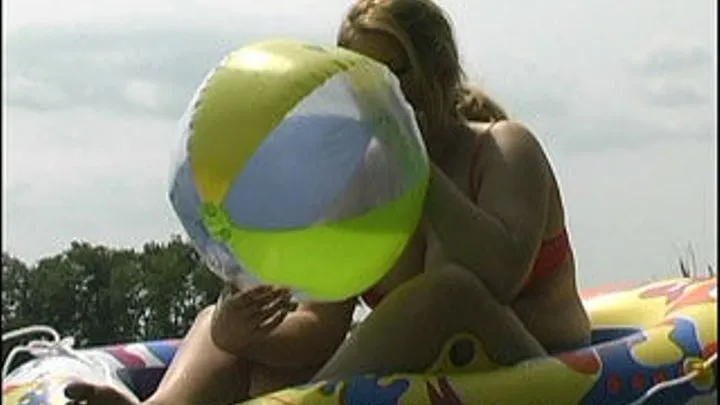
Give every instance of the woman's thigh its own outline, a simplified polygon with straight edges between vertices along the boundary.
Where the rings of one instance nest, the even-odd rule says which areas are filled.
[[[488,357],[495,363],[506,364],[545,354],[542,347],[529,333],[510,307],[498,303],[479,279],[465,269],[453,264],[448,264],[433,272],[419,275],[389,295],[353,333],[315,379],[342,378],[356,373],[423,372],[430,370],[438,372],[449,366],[462,367],[467,371],[493,367],[487,362]],[[457,353],[461,364],[454,364],[454,360],[442,357]],[[467,362],[461,359],[470,357],[474,360]]]

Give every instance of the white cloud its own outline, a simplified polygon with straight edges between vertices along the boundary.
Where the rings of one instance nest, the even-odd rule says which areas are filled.
[[[68,96],[61,90],[51,84],[37,82],[20,75],[9,78],[5,92],[12,94],[22,94],[26,95],[26,100],[31,101],[38,105],[46,106],[51,105],[58,105],[68,101]]]
[[[692,43],[685,43],[674,38],[667,38],[659,37],[654,44],[648,47],[645,52],[637,56],[633,62],[639,72],[652,75],[673,74],[684,73],[692,69],[701,68],[713,62],[714,58],[710,52],[702,47]]]
[[[160,105],[158,90],[157,86],[153,83],[142,79],[132,79],[127,81],[124,93],[128,100],[142,108],[155,109],[159,107]]]
[[[694,242],[700,263],[716,263],[716,126],[716,1],[679,2],[672,0],[621,0],[484,2],[449,0],[440,2],[454,18],[467,71],[518,118],[531,124],[548,150],[562,183],[583,286],[623,279],[640,280],[667,273],[675,263],[678,248]],[[331,43],[347,2],[324,0],[293,0],[279,8],[274,2],[175,0],[142,1],[76,0],[11,0],[3,4],[4,37],[3,96],[6,117],[3,138],[3,247],[27,260],[57,252],[75,238],[119,245],[135,245],[180,231],[165,197],[170,154],[175,144],[175,122],[206,70],[232,47],[265,37],[291,37]]]
[[[716,263],[717,223],[716,142],[678,140],[653,143],[640,148],[611,150],[605,152],[555,156],[554,165],[560,178],[582,285],[612,282],[618,280],[642,281],[654,276],[678,275],[675,266],[679,255],[690,242],[698,253],[698,265]]]
[[[137,245],[152,238],[164,239],[178,230],[167,203],[166,190],[170,153],[176,139],[174,123],[166,120],[143,118],[128,119],[127,116],[82,109],[45,113],[10,108],[7,132],[13,136],[3,136],[4,163],[3,206],[6,210],[3,220],[3,248],[30,260],[63,249],[75,238],[120,245]]]

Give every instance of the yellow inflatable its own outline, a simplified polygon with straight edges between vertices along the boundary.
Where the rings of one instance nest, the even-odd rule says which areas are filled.
[[[593,323],[593,343],[590,347],[552,357],[538,358],[514,366],[481,373],[452,372],[447,375],[359,375],[343,381],[324,381],[284,390],[250,401],[245,405],[594,405],[685,404],[716,403],[717,381],[717,279],[677,279],[657,282],[623,291],[602,291],[582,296]],[[40,357],[22,365],[3,379],[3,405],[64,405],[63,387],[71,380],[87,380],[110,384],[143,400],[153,391],[177,349],[178,341],[172,340],[129,344],[75,351],[70,348],[71,344],[56,337],[56,343],[37,344],[34,350]]]
[[[679,279],[653,283],[639,288],[584,297],[593,325],[593,346],[552,357],[534,359],[515,366],[486,373],[461,373],[446,375],[421,375],[359,376],[343,381],[327,381],[280,391],[246,403],[246,405],[541,405],[680,404],[686,404],[696,398],[715,395],[717,389],[715,364],[717,345],[717,289],[716,278],[701,280]]]

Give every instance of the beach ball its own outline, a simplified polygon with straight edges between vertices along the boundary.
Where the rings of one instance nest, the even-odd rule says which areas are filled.
[[[169,200],[190,239],[211,270],[225,279],[290,287],[301,297],[319,301],[345,300],[376,284],[393,266],[418,225],[429,178],[428,158],[413,112],[402,93],[396,78],[383,64],[351,51],[299,42],[274,40],[251,44],[231,52],[205,77],[180,123],[181,139],[171,176]]]

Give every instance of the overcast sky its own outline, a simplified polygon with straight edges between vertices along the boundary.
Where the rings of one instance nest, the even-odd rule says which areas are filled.
[[[688,242],[694,246],[699,266],[717,263],[717,183],[716,0],[562,0],[534,1],[447,0],[441,3],[452,15],[468,73],[515,116],[533,128],[549,154],[561,182],[583,288],[620,280],[639,281],[673,274],[677,258]],[[247,1],[177,0],[9,0],[3,2],[3,164],[2,249],[30,262],[66,249],[72,239],[130,247],[181,232],[166,198],[171,151],[178,141],[174,125],[204,73],[232,48],[263,38],[288,37],[331,43],[348,2],[338,0]]]

